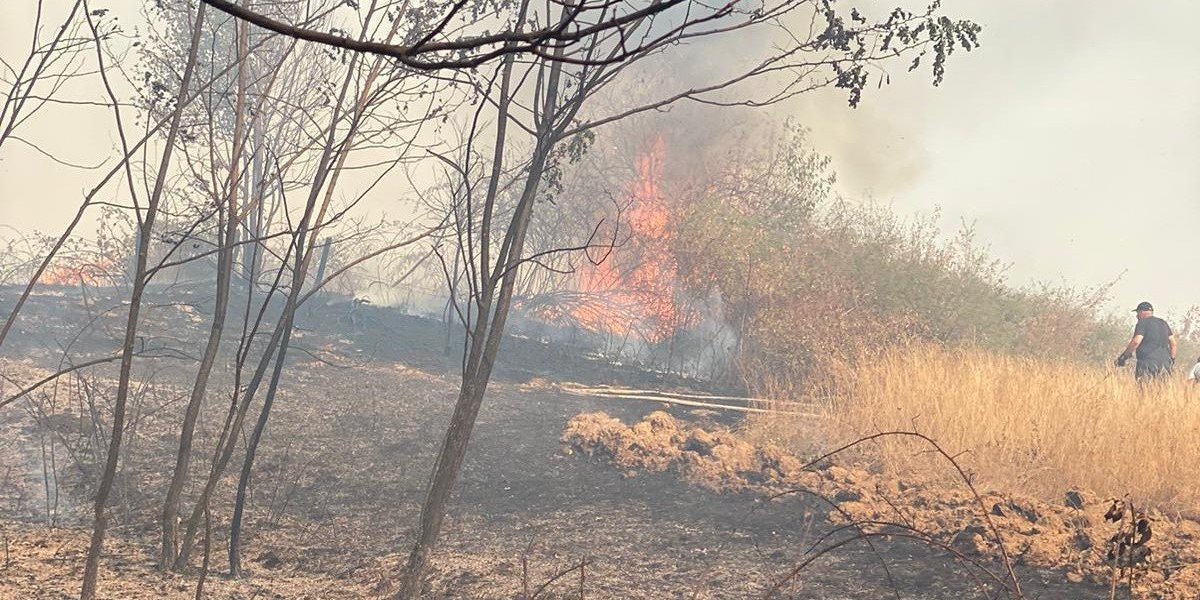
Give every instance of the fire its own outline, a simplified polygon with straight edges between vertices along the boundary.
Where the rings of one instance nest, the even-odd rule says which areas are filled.
[[[74,286],[82,284],[95,287],[108,284],[111,279],[115,263],[104,259],[101,264],[81,263],[58,265],[51,265],[38,277],[38,283],[42,285],[57,286]]]
[[[678,268],[671,246],[673,234],[671,227],[671,213],[661,190],[666,144],[662,137],[657,137],[638,158],[635,167],[636,176],[629,189],[628,241],[618,246],[599,264],[586,266],[578,272],[578,289],[588,299],[572,308],[571,314],[575,321],[588,330],[626,336],[634,333],[650,343],[666,340],[681,324],[681,312],[676,304],[674,285]]]

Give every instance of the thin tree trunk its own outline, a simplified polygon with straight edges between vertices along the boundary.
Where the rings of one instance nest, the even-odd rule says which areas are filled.
[[[473,331],[471,348],[464,371],[460,392],[435,465],[428,494],[422,508],[418,538],[410,554],[397,597],[402,600],[414,600],[420,597],[424,577],[432,550],[440,533],[446,511],[489,380],[502,338],[533,203],[551,150],[556,140],[553,115],[556,104],[561,64],[556,62],[552,64],[546,90],[545,104],[539,135],[520,200],[506,234],[502,248],[489,278],[489,264],[480,270],[486,279],[482,288],[483,299]],[[497,278],[502,281],[493,312],[490,303]],[[510,61],[507,65],[501,92],[506,96],[511,65]],[[503,152],[503,139],[497,138],[497,152]],[[494,195],[488,194],[487,204],[494,202]],[[481,245],[481,257],[486,257],[485,245]],[[485,228],[481,232],[481,239],[486,239]],[[485,205],[485,221],[490,214]],[[498,135],[504,131],[498,123]],[[493,171],[493,178],[498,177],[498,171]]]
[[[454,260],[449,285],[449,295],[444,308],[445,337],[444,350],[444,355],[448,357],[452,354],[452,334],[454,329],[455,307],[459,293],[458,286],[459,263],[462,254],[461,250],[457,250],[454,256]],[[469,329],[470,323],[461,324]]]
[[[257,422],[249,440],[238,485],[230,534],[229,556],[231,575],[237,576],[241,573],[240,552],[241,531],[246,496],[256,452],[266,426],[281,377],[294,325],[295,315],[314,253],[320,227],[333,198],[333,193],[351,150],[375,82],[381,73],[384,62],[378,57],[364,80],[351,115],[351,123],[344,142],[333,156],[337,114],[331,127],[324,154],[310,193],[309,207],[304,219],[310,218],[312,206],[323,189],[324,195],[310,234],[308,221],[302,220],[298,233],[294,279],[280,324],[283,330],[282,338],[271,381]],[[352,61],[338,101],[339,107],[344,99],[355,71],[356,63]],[[396,18],[386,39],[391,40],[397,33],[401,20]],[[316,284],[321,285],[324,267],[323,262]],[[374,14],[374,2],[368,11],[368,15]]]
[[[284,325],[290,322],[290,313],[294,310],[299,293],[304,281],[302,274],[307,268],[309,261],[305,260],[293,275],[293,280],[285,308],[240,403],[232,411],[222,435],[209,477],[189,520],[174,566],[175,570],[181,570],[187,565],[204,508],[208,505],[216,484],[231,458],[249,406],[266,372],[286,336],[291,332]],[[320,223],[323,213],[314,221],[313,216],[320,189],[324,186],[334,145],[333,140],[340,115],[335,112],[329,131],[324,153],[321,158],[305,210],[297,231],[300,241],[292,246],[296,253],[305,253],[303,241],[310,223]],[[337,103],[340,107],[352,77],[354,62],[352,62]]]
[[[313,280],[313,289],[319,289],[324,282],[325,278],[332,246],[332,238],[325,237],[321,247],[321,251],[315,276]],[[311,307],[308,314],[312,314]]]
[[[289,346],[295,311],[294,308],[288,312],[288,317],[284,325],[285,333],[281,342],[272,375],[260,414],[247,445],[246,453],[239,479],[231,525],[229,544],[230,577],[240,577],[242,572],[240,557],[241,528],[243,520],[245,502],[252,468],[259,443],[264,432],[277,391]]]
[[[251,192],[246,200],[248,223],[248,235],[255,239],[261,238],[263,226],[262,218],[263,214],[262,206],[265,194],[267,173],[264,156],[264,124],[261,119],[254,119],[250,125],[252,130],[253,148],[251,163]],[[252,289],[255,283],[251,275],[258,272],[258,244],[243,248],[241,257],[242,275],[248,288]],[[255,92],[261,93],[256,82]]]
[[[280,327],[276,327],[239,402],[236,386],[227,417],[215,449],[211,468],[204,487],[188,520],[183,537],[179,539],[179,548],[171,569],[181,570],[187,567],[204,511],[208,509],[212,495],[220,478],[232,457],[250,405],[283,339],[284,332]],[[305,232],[313,220],[314,203],[311,197],[299,226],[299,232]],[[322,157],[322,165],[326,160],[339,117],[336,111],[329,130],[330,140],[327,144],[326,152]],[[278,286],[280,280],[277,276],[273,287],[263,302],[262,311],[266,311],[271,298]],[[254,287],[252,282],[247,288],[247,318],[254,293]],[[238,351],[239,374],[248,352]],[[262,99],[255,114],[262,114]],[[286,262],[291,255],[292,248],[282,261]],[[257,261],[251,267],[257,269]],[[283,322],[285,316],[281,316],[279,322]],[[320,224],[321,216],[315,221]],[[254,246],[257,255],[257,241]],[[264,315],[260,311],[259,320]],[[284,274],[282,268],[278,275]],[[318,178],[323,181],[323,174]]]
[[[135,274],[125,332],[117,391],[113,412],[113,419],[106,463],[95,497],[93,530],[86,559],[80,600],[93,600],[95,596],[99,563],[108,522],[107,505],[116,473],[125,421],[125,412],[128,399],[134,350],[139,320],[142,296],[146,285],[145,274],[153,228],[157,214],[183,112],[184,104],[180,101],[174,112],[151,196],[148,201],[145,218],[141,223]],[[193,73],[201,35],[201,29],[198,25],[194,30],[178,97],[185,98]],[[202,3],[197,12],[197,25],[203,20],[204,6]]]
[[[227,200],[218,256],[215,307],[208,339],[200,363],[182,425],[175,466],[162,511],[161,541],[159,567],[165,570],[172,566],[176,557],[178,525],[177,521],[180,498],[189,470],[194,432],[200,409],[207,392],[207,386],[219,349],[228,309],[238,219],[237,198],[245,121],[245,37],[248,27],[242,22],[238,50],[238,91],[235,103],[236,118],[231,153],[229,177],[226,186]]]
[[[218,444],[208,478],[188,520],[184,535],[179,541],[179,550],[172,568],[177,571],[186,568],[201,519],[220,477],[232,456],[237,441],[236,436],[240,430],[250,403],[262,381],[278,346],[282,332],[277,329],[272,335],[240,402],[235,396]]]
[[[206,509],[204,514],[205,526],[205,531],[203,557],[200,575],[197,584],[195,595],[195,600],[202,600],[203,596],[204,588],[210,569],[211,543],[211,516],[210,511]]]

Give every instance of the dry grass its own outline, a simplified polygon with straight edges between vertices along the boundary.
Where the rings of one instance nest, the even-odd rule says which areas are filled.
[[[848,366],[835,367],[828,375],[824,393],[833,442],[887,430],[915,430],[935,438],[949,450],[964,452],[960,461],[978,475],[982,484],[999,490],[1031,494],[1058,503],[1068,489],[1083,489],[1102,496],[1118,497],[1128,493],[1135,500],[1168,513],[1200,515],[1200,388],[1185,381],[1180,373],[1160,385],[1140,390],[1128,370],[1115,370],[999,355],[980,350],[909,347],[895,349]],[[901,477],[933,475],[936,463],[899,439],[886,439],[859,457]],[[807,434],[786,435],[796,424],[774,417],[750,423],[747,433],[808,452],[813,439]]]

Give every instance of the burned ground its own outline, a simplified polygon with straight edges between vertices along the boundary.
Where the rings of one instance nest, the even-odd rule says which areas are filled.
[[[567,570],[538,597],[589,598],[759,598],[828,525],[822,506],[799,498],[767,503],[756,492],[717,493],[689,486],[671,473],[633,473],[565,452],[559,436],[575,414],[602,410],[628,423],[662,409],[681,421],[736,425],[736,419],[645,402],[590,398],[562,393],[559,382],[679,385],[686,383],[581,357],[567,347],[515,339],[484,405],[427,591],[430,598],[514,598]],[[455,397],[454,359],[443,356],[444,330],[439,323],[379,311],[387,326],[362,327],[314,317],[298,341],[306,351],[294,353],[256,468],[246,531],[247,580],[225,580],[224,545],[236,473],[224,478],[213,506],[211,598],[364,598],[385,596],[408,548],[432,462]],[[7,496],[4,511],[7,558],[0,572],[0,598],[63,598],[75,595],[88,534],[78,526],[86,511],[88,459],[91,420],[74,405],[62,402],[54,413],[39,419],[14,403],[0,415],[7,440],[24,440],[1,448],[11,486],[24,486],[20,503]],[[176,439],[179,397],[192,368],[180,360],[159,371],[134,411],[109,552],[100,590],[108,598],[192,597],[198,574],[163,576],[152,570],[157,517]],[[856,543],[818,563],[784,593],[792,598],[949,598],[983,596],[951,558],[918,544],[895,541],[871,549]],[[40,443],[48,433],[78,456],[58,455],[62,491],[60,529],[46,529]],[[1021,570],[1029,597],[1107,598],[1105,587],[1067,583],[1064,572]],[[53,353],[30,354],[30,348],[56,348],[49,340],[25,337],[8,349],[5,374],[54,367]],[[50,318],[84,308],[77,299],[43,295],[22,317],[38,321],[25,330],[47,332]],[[187,309],[156,310],[155,333],[180,345],[195,327]],[[207,455],[227,400],[212,393],[196,445]],[[103,352],[105,340],[98,335],[87,352]],[[100,397],[106,371],[95,370]],[[201,458],[192,473],[206,472],[207,460]],[[58,340],[73,334],[63,327]]]

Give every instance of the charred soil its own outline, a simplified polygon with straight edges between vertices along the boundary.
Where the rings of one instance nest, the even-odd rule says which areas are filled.
[[[566,453],[559,436],[576,415],[601,410],[624,422],[672,422],[679,432],[697,425],[714,439],[698,440],[720,464],[696,461],[685,472],[720,482],[773,459],[783,475],[787,458],[738,447],[723,432],[736,418],[647,402],[585,397],[562,392],[559,382],[678,385],[687,383],[582,359],[549,360],[570,350],[517,339],[501,375],[488,392],[426,594],[430,598],[579,598],[688,598],[760,598],[828,527],[825,508],[814,500],[767,501],[760,489],[774,474],[745,486],[690,486],[675,474],[689,449],[671,434],[638,452],[658,462],[651,470],[637,460],[613,470],[607,459],[583,461]],[[222,478],[211,512],[210,565],[204,591],[209,598],[385,598],[408,550],[433,460],[456,395],[455,358],[442,355],[440,324],[423,321],[404,329],[398,317],[383,327],[334,327],[314,317],[302,330],[256,464],[245,529],[244,580],[226,578],[225,546],[237,469]],[[106,386],[112,369],[88,369],[88,386],[46,388],[0,411],[3,538],[0,559],[0,598],[66,598],[76,596],[88,532],[83,528],[97,455],[106,434]],[[190,363],[144,361],[131,417],[100,589],[102,598],[193,598],[203,556],[203,544],[187,574],[164,575],[153,570],[158,514],[173,459],[181,408],[194,367]],[[822,559],[782,591],[788,598],[956,598],[980,593],[954,559],[916,542],[896,540],[851,545]],[[62,341],[26,338],[3,363],[5,396],[58,364],[49,348]],[[1106,586],[1068,583],[1065,572],[1029,566],[1020,569],[1031,598],[1107,598]],[[204,409],[192,478],[207,472],[216,429],[228,403],[227,392],[213,392]],[[158,311],[156,333],[182,344],[198,330],[186,309]],[[54,321],[61,312],[90,310],[76,300],[41,298],[28,318]],[[99,337],[89,342],[98,353],[109,343]],[[228,372],[212,388],[228,390]],[[185,494],[188,507],[198,491],[193,484]],[[43,330],[26,320],[25,331]]]

